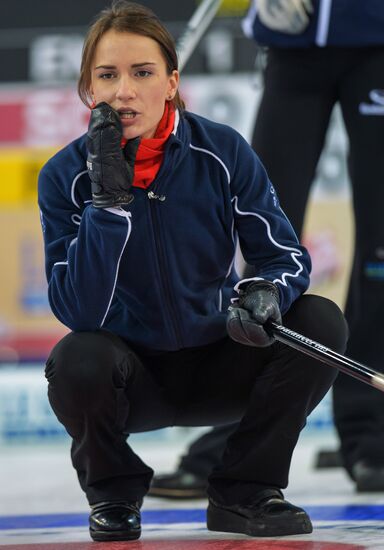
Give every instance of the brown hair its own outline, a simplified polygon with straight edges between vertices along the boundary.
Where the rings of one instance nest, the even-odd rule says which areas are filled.
[[[110,29],[120,32],[129,32],[148,37],[156,41],[159,45],[166,64],[167,72],[170,76],[173,70],[178,70],[178,61],[174,39],[152,10],[142,5],[124,0],[112,1],[112,6],[101,11],[89,29],[85,38],[82,55],[82,59],[78,87],[78,93],[83,103],[89,107],[91,103],[90,91],[91,77],[91,66],[97,45],[102,36]],[[182,110],[186,107],[178,92],[170,102],[176,108]]]

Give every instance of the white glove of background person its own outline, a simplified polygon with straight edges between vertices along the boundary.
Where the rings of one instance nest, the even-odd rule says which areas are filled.
[[[309,16],[313,11],[312,0],[257,0],[257,5],[259,18],[263,25],[273,30],[289,34],[298,34],[303,32],[309,24]]]

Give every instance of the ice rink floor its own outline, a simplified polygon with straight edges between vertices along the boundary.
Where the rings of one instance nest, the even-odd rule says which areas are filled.
[[[285,493],[287,499],[307,510],[314,524],[314,532],[310,535],[261,539],[255,539],[245,536],[208,532],[205,526],[206,500],[193,500],[178,502],[152,498],[146,498],[143,508],[143,533],[140,541],[120,543],[92,543],[89,537],[87,521],[89,510],[84,496],[79,488],[69,457],[69,440],[59,444],[0,446],[0,550],[89,550],[101,547],[106,550],[205,550],[350,550],[369,549],[384,550],[384,493],[357,494],[343,469],[315,470],[313,464],[316,452],[321,448],[335,448],[336,443],[333,433],[314,436],[303,436],[295,452],[291,472],[290,484]],[[159,473],[172,470],[186,442],[181,438],[175,441],[133,441],[133,449]]]

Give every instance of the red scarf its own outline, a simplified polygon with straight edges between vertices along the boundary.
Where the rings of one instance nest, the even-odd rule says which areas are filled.
[[[142,139],[138,148],[135,161],[133,186],[146,189],[152,182],[155,178],[159,170],[163,160],[165,143],[174,128],[175,114],[175,109],[166,101],[164,112],[156,130],[154,137],[149,139]]]

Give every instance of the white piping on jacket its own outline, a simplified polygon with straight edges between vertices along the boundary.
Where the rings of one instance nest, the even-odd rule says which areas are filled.
[[[121,216],[126,218],[128,227],[126,238],[117,262],[115,277],[113,287],[106,311],[101,322],[100,327],[102,327],[104,323],[111,305],[115,291],[121,259],[129,238],[131,232],[132,226],[131,219],[131,213],[125,211],[121,208],[105,208],[104,210],[111,212],[113,214]],[[54,263],[53,267],[57,266],[62,265],[68,266],[68,260],[64,261],[59,261]],[[70,246],[71,246],[77,241],[77,237],[71,241]]]
[[[299,267],[295,273],[283,272],[280,279],[274,279],[272,282],[276,284],[279,283],[287,287],[287,277],[298,277],[303,270],[303,265],[298,261],[297,257],[302,256],[302,252],[298,249],[280,244],[274,239],[271,233],[271,228],[269,223],[267,219],[260,215],[254,212],[245,212],[241,211],[238,207],[238,197],[234,198],[235,209],[237,213],[243,216],[254,216],[258,218],[263,222],[266,227],[267,233],[269,239],[273,244],[275,246],[280,249],[290,251],[292,261]],[[244,280],[241,280],[235,285],[234,289],[237,291],[239,286]],[[260,279],[260,277],[255,277],[254,280]]]
[[[179,111],[177,108],[175,112],[174,128],[172,132],[172,134],[174,134],[176,135],[178,127],[180,120],[180,116]]]
[[[222,311],[222,291],[220,288],[219,293],[219,302],[218,307],[219,311]]]
[[[105,208],[104,210],[108,211],[112,213],[126,218],[128,226],[126,238],[117,262],[116,269],[115,277],[110,299],[104,316],[100,325],[101,328],[105,321],[112,302],[115,291],[121,259],[126,246],[130,236],[132,227],[131,219],[131,213],[126,211],[121,208]]]
[[[191,149],[205,153],[211,156],[217,160],[222,166],[226,174],[228,182],[229,185],[231,181],[229,170],[228,169],[222,160],[216,155],[212,152],[203,148],[197,147],[193,145],[191,142],[190,147]]]
[[[317,46],[323,47],[327,44],[329,28],[332,0],[320,0],[318,23],[316,35],[315,42]]]
[[[76,175],[72,183],[71,188],[71,199],[74,205],[78,208],[80,208],[80,207],[75,198],[75,187],[79,178],[83,175],[87,173],[87,170],[85,170]]]

